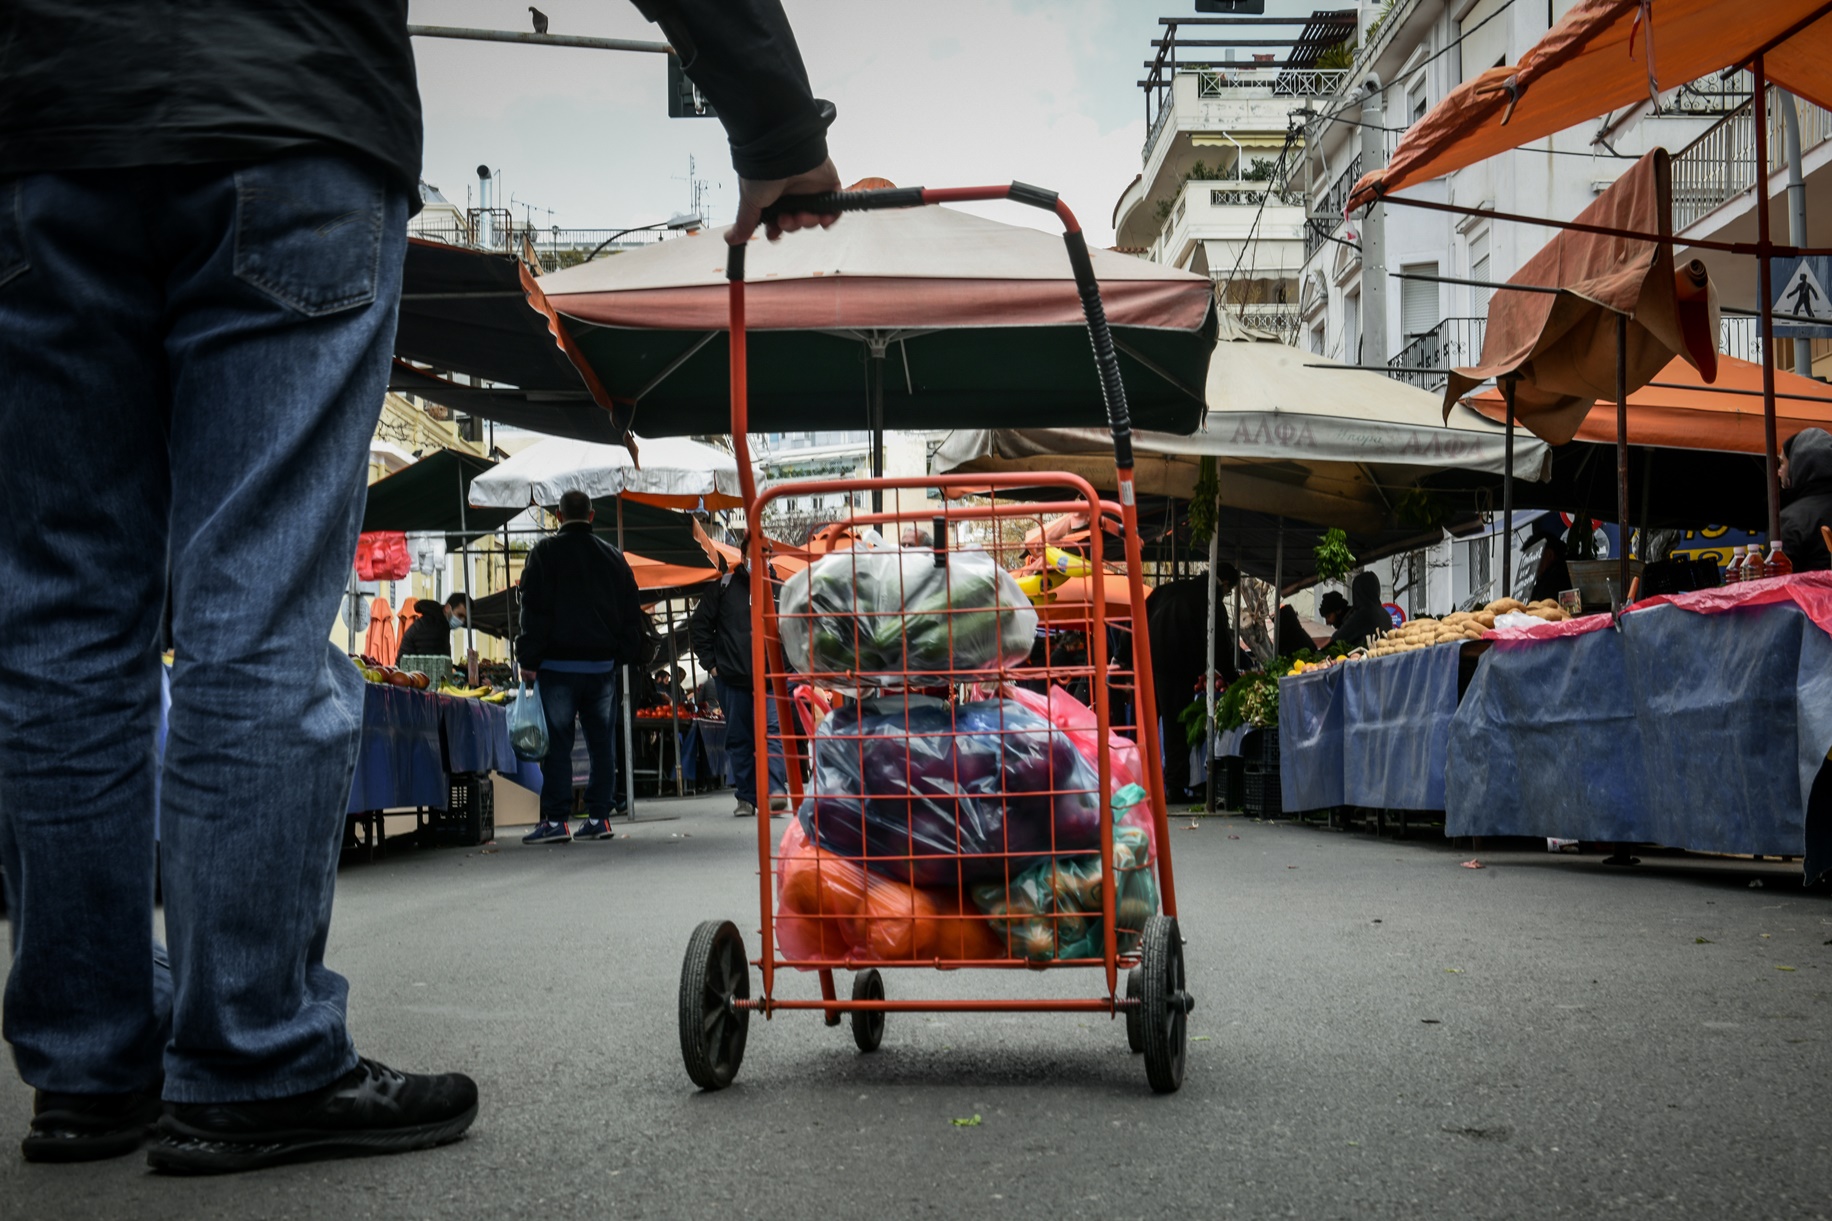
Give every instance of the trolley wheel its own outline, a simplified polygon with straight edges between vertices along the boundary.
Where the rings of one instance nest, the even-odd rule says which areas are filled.
[[[1141,1009],[1136,1005],[1123,1010],[1127,1041],[1131,1053],[1138,1054],[1144,1051]],[[1126,982],[1126,997],[1130,1000],[1137,1001],[1141,1000],[1143,991],[1142,979],[1143,967],[1135,967],[1128,971]]]
[[[1142,1046],[1149,1083],[1155,1093],[1171,1093],[1181,1088],[1187,1048],[1187,1015],[1194,1003],[1187,992],[1181,941],[1175,919],[1159,914],[1149,918],[1143,931],[1140,1021]]]
[[[705,1090],[721,1089],[732,1083],[743,1058],[750,1010],[736,1007],[734,1002],[750,996],[748,965],[740,932],[730,921],[704,921],[695,929],[684,957],[679,995],[679,1025],[682,1055],[688,1075],[696,1085]]]
[[[877,1050],[881,1043],[885,1025],[885,1012],[852,1010],[850,1016],[853,1036],[860,1051],[869,1053]],[[853,976],[853,1001],[880,1000],[885,999],[885,990],[880,972],[874,968],[869,968]]]

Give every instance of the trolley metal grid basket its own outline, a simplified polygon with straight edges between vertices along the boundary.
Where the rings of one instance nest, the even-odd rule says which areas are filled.
[[[709,1091],[729,1085],[741,1065],[751,1014],[809,1009],[836,1027],[847,1015],[860,1050],[877,1049],[888,1013],[954,1011],[1097,1012],[1123,1018],[1131,1050],[1143,1053],[1151,1089],[1172,1093],[1182,1084],[1191,996],[1186,986],[1155,717],[1128,414],[1116,357],[1084,239],[1074,216],[1054,193],[1018,184],[956,189],[890,188],[780,201],[777,210],[830,212],[1008,199],[1057,213],[1087,321],[1114,442],[1119,500],[1104,503],[1084,479],[1066,474],[795,482],[758,494],[748,451],[744,247],[729,250],[732,435],[750,523],[776,498],[840,491],[939,491],[945,508],[854,515],[857,528],[928,518],[934,537],[921,548],[837,551],[817,559],[797,596],[751,598],[757,777],[766,779],[773,746],[786,759],[791,815],[787,825],[757,817],[761,947],[752,959],[732,921],[703,921],[686,948],[679,995],[680,1044],[690,1079]],[[1058,513],[1080,513],[1088,523],[1086,606],[1072,614],[1087,643],[1067,649],[1048,631],[1030,651],[1026,616],[1038,613],[1004,569],[1023,527]],[[1096,996],[992,999],[887,998],[882,968],[1100,969]],[[784,996],[783,968],[817,975],[819,997]],[[770,573],[761,529],[750,531],[749,572]],[[1108,571],[1107,554],[1117,536],[1125,575]],[[1021,487],[1048,500],[1000,500],[1000,493]],[[850,999],[837,994],[837,970],[853,972]],[[1052,687],[1086,690],[1086,705],[1067,700]],[[751,965],[761,973],[761,996],[751,994]],[[765,732],[771,699],[781,728]]]

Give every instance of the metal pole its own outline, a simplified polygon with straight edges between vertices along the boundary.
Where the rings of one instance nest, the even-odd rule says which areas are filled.
[[[1275,555],[1274,586],[1274,647],[1277,652],[1276,627],[1279,604],[1282,598],[1282,579],[1284,528],[1282,516],[1277,518],[1277,539]]]
[[[1617,409],[1616,413],[1617,503],[1619,582],[1616,599],[1618,608],[1625,608],[1629,600],[1629,557],[1628,538],[1630,527],[1628,500],[1627,380],[1626,369],[1627,314],[1617,314],[1616,319],[1616,342],[1617,352],[1616,389]]]
[[[664,613],[669,646],[670,669],[669,676],[671,727],[675,747],[676,763],[677,796],[684,796],[684,761],[682,757],[679,723],[679,681],[678,652],[675,638],[672,611],[672,596],[664,601]]]
[[[352,655],[356,654],[356,626],[358,599],[357,577],[353,559],[348,578],[346,620],[348,631],[348,652]]]
[[[1384,204],[1378,202],[1368,208],[1361,224],[1362,243],[1361,342],[1354,363],[1383,361],[1391,354],[1388,350],[1387,302],[1388,280],[1385,263]],[[1385,166],[1387,161],[1382,81],[1370,72],[1363,82],[1361,122],[1362,173],[1367,174]]]
[[[1796,246],[1805,246],[1807,242],[1807,223],[1801,139],[1797,106],[1793,94],[1778,89],[1777,98],[1782,118],[1788,172],[1787,187],[1789,210],[1789,241]],[[1795,372],[1803,376],[1812,376],[1812,360],[1810,342],[1805,336],[1795,336],[1792,341]]]
[[[1778,462],[1773,321],[1772,250],[1769,215],[1766,80],[1764,57],[1758,54],[1752,64],[1753,84],[1752,107],[1753,112],[1756,168],[1757,263],[1758,301],[1762,347],[1763,393],[1768,536],[1771,542],[1780,539]]]
[[[445,27],[410,24],[406,27],[409,36],[536,45],[550,45],[580,48],[668,54],[673,50],[668,43],[650,41],[490,30],[473,28]]]
[[[460,537],[462,556],[462,581],[465,598],[465,633],[464,637],[467,685],[472,688],[477,687],[478,675],[474,651],[474,630],[471,624],[472,609],[470,559],[467,513],[467,494],[463,476],[463,466],[459,463],[458,474],[460,509]]]
[[[631,714],[630,667],[626,662],[621,669],[622,684],[621,705],[623,732],[623,751],[626,806],[630,821],[635,822],[633,735]],[[624,549],[624,525],[623,498],[620,492],[616,498],[617,508],[617,543],[620,554]]]
[[[1516,380],[1512,377],[1502,379],[1506,418],[1504,450],[1503,519],[1501,568],[1498,579],[1499,593],[1496,597],[1511,597],[1513,585],[1512,563],[1513,529],[1513,482]]]
[[[1216,797],[1213,772],[1216,705],[1214,687],[1216,668],[1216,652],[1215,643],[1218,594],[1217,590],[1219,490],[1217,490],[1208,546],[1206,658],[1205,685],[1205,731],[1202,754],[1205,761],[1206,784],[1205,797],[1205,812],[1214,814]]]
[[[884,478],[884,372],[887,344],[874,338],[869,345],[871,367],[870,402],[871,453],[870,460],[871,477],[878,480]],[[874,514],[883,512],[883,491],[875,486],[872,490],[872,505]]]
[[[505,609],[508,632],[508,650],[511,675],[515,673],[517,663],[516,640],[518,629],[518,599],[515,589],[515,583],[512,579],[510,541],[508,526],[506,520],[503,526],[504,579],[506,600]]]

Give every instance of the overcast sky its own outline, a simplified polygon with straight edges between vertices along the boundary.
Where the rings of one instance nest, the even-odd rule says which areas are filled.
[[[1142,164],[1143,96],[1137,85],[1160,15],[1193,15],[1192,0],[784,0],[817,95],[834,101],[839,115],[829,143],[844,182],[877,175],[903,185],[961,185],[1017,179],[1060,190],[1097,244],[1111,244],[1113,204]],[[664,62],[660,56],[420,38],[414,42],[427,121],[424,177],[462,207],[480,162],[497,171],[519,218],[531,207],[535,224],[596,229],[647,224],[687,209],[689,156],[712,187],[705,208],[719,224],[729,221],[736,190],[722,129],[714,119],[667,119]],[[627,0],[538,0],[553,33],[660,39]],[[413,23],[530,30],[525,0],[411,0]],[[1335,6],[1325,0],[1269,0],[1268,12],[1284,14]],[[1006,204],[987,213],[1012,222],[1048,225],[1040,215]]]

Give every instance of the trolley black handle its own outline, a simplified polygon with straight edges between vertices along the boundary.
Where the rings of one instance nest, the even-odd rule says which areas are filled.
[[[1114,445],[1117,467],[1130,471],[1134,465],[1129,414],[1115,347],[1085,238],[1077,222],[1054,191],[1015,181],[1005,187],[931,190],[920,187],[893,187],[781,197],[762,211],[765,222],[774,222],[784,213],[827,214],[854,211],[912,208],[932,203],[1001,198],[1058,213],[1065,223],[1064,240],[1090,336]],[[743,246],[735,246],[728,257],[727,276],[729,280],[744,280]]]
[[[824,192],[815,194],[783,196],[761,211],[765,223],[775,222],[784,213],[811,213],[821,215],[843,212],[920,207],[925,203],[922,187],[892,187],[849,191]]]

